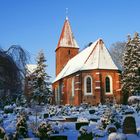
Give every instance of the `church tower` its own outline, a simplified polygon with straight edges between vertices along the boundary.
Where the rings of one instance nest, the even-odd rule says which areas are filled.
[[[74,56],[78,54],[79,50],[79,46],[77,44],[75,39],[74,38],[70,25],[68,18],[69,17],[66,17],[63,27],[60,37],[56,50],[55,49],[56,55],[56,76],[58,75],[70,59],[74,57]]]

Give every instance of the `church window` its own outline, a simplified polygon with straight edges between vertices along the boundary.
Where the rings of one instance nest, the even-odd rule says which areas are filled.
[[[112,94],[112,80],[111,76],[107,76],[105,79],[105,88],[106,94]]]
[[[84,80],[84,91],[85,95],[92,95],[92,77],[90,76],[86,76]]]
[[[74,78],[72,78],[72,97],[74,97],[74,93],[75,89],[74,84]]]

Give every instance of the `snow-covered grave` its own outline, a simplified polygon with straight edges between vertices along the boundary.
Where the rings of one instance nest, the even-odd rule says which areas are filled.
[[[44,137],[52,137],[61,136],[66,138],[66,136],[68,140],[75,140],[84,138],[90,140],[98,138],[98,140],[136,140],[140,140],[140,111],[138,111],[138,105],[133,106],[125,105],[117,105],[109,106],[100,104],[99,106],[82,105],[77,107],[69,105],[63,106],[45,105],[47,106],[39,106],[31,108],[20,107],[16,107],[16,105],[5,106],[3,110],[0,111],[0,122],[1,126],[4,130],[7,136],[14,134],[17,136],[23,135],[27,138],[41,139]],[[127,116],[131,116],[134,117],[136,124],[136,134],[126,134],[122,133],[123,131],[123,125],[124,121]],[[132,128],[131,127],[128,123],[128,127]],[[24,129],[24,132],[20,131]],[[21,139],[24,136],[20,136]],[[26,135],[25,131],[27,133],[27,137]],[[47,114],[46,116],[43,114]],[[20,116],[24,116],[23,118]],[[1,138],[1,133],[0,136]]]

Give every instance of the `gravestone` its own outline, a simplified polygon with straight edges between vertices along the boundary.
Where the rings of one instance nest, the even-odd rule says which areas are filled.
[[[86,134],[84,135],[78,136],[78,140],[93,140],[93,137],[91,132],[90,134]]]
[[[135,113],[133,110],[128,109],[124,111],[126,112],[123,114],[127,115],[131,115]]]
[[[49,114],[48,113],[44,113],[44,118],[48,118],[49,116]]]
[[[77,117],[66,117],[65,120],[66,118],[66,122],[76,122],[77,121]]]
[[[51,138],[48,140],[67,140],[67,136],[65,135],[54,135],[49,137]]]
[[[99,120],[96,118],[90,118],[90,121],[97,122]]]
[[[96,110],[93,109],[89,110],[90,115],[91,114],[94,114],[96,112],[94,111]]]
[[[132,116],[128,116],[124,119],[123,126],[123,133],[126,134],[136,134],[137,133],[136,129],[136,125],[135,118]]]
[[[75,126],[76,124],[76,130],[79,130],[81,126],[86,126],[90,123],[88,122],[76,122]]]

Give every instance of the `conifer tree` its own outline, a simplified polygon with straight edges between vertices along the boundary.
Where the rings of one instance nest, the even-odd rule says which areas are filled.
[[[124,97],[127,101],[128,96],[138,94],[140,94],[140,39],[138,33],[135,33],[134,37],[131,39],[129,35],[128,40],[128,41],[125,47],[125,49],[123,59],[123,65],[122,82],[122,91],[124,95]]]
[[[34,74],[33,85],[33,100],[37,102],[39,104],[43,103],[41,102],[46,103],[49,97],[51,92],[50,87],[50,81],[49,83],[50,76],[48,76],[48,75],[45,70],[46,70],[47,65],[45,63],[46,61],[43,51],[41,51],[38,53],[37,62],[37,67]]]

